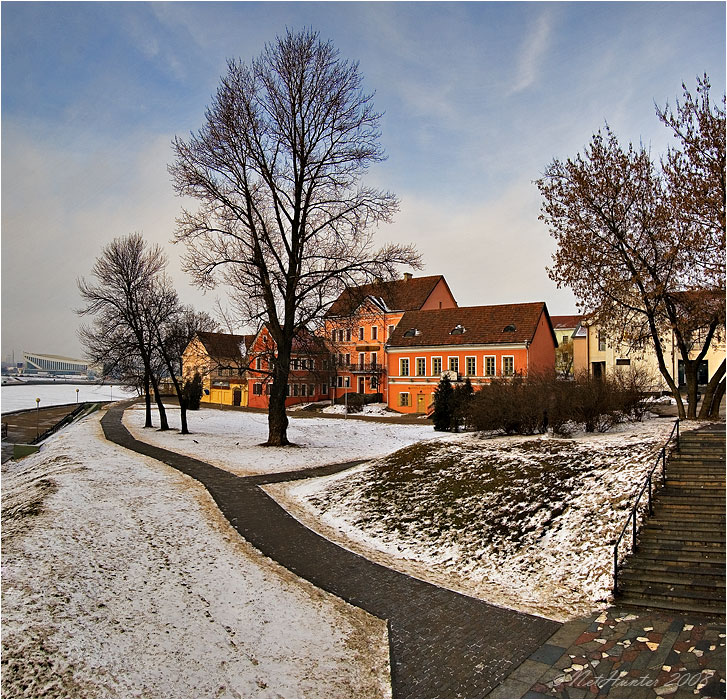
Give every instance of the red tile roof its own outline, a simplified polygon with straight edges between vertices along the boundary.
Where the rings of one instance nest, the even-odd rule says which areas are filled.
[[[377,282],[352,288],[347,288],[331,306],[325,315],[329,317],[344,316],[354,313],[367,296],[381,301],[387,311],[407,311],[420,309],[424,304],[438,283],[445,278],[441,275],[434,276],[414,277],[384,282]]]
[[[241,360],[243,356],[242,347],[244,347],[246,353],[255,337],[255,335],[242,335],[208,332],[198,332],[196,335],[205,348],[210,357],[218,360],[233,360],[237,361]]]
[[[449,345],[526,343],[533,339],[542,314],[547,314],[547,308],[544,302],[468,307],[436,310],[406,312],[397,326],[388,343],[391,347],[409,347]],[[465,332],[452,334],[452,330],[460,326]],[[405,334],[413,328],[417,333],[405,338]],[[515,330],[504,330],[513,325]]]
[[[576,328],[584,317],[581,315],[563,315],[559,316],[550,316],[552,324],[555,329],[565,329]]]

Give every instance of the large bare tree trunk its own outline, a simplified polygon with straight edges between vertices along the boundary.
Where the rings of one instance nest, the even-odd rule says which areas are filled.
[[[710,380],[705,390],[702,405],[699,414],[699,420],[709,418],[712,410],[712,405],[715,394],[721,382],[725,375],[726,365],[724,359]]]
[[[721,403],[725,395],[725,378],[723,378],[716,389],[712,398],[710,412],[708,418],[714,420],[719,420],[719,412]]]
[[[157,380],[152,371],[150,375],[151,382],[160,418],[160,430],[163,431],[169,430],[169,426],[164,405],[161,397]]]
[[[285,408],[289,372],[292,340],[278,346],[277,356],[274,361],[273,380],[269,402],[268,417],[268,439],[265,446],[286,446],[291,444],[288,440],[287,435],[288,419]]]
[[[151,392],[150,385],[149,376],[148,372],[145,372],[144,382],[145,384],[145,428],[149,428],[153,427],[151,409]]]

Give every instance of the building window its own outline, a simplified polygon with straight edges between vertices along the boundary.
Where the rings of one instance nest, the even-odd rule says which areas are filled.
[[[254,383],[253,386],[253,394],[258,396],[262,395],[262,383]]]
[[[293,358],[292,361],[292,369],[294,370],[298,370],[299,368],[299,362],[298,358]]]
[[[344,376],[344,388],[350,388],[351,386],[351,380],[350,376],[346,376],[345,378]]]
[[[466,376],[476,376],[476,357],[466,357]]]
[[[258,357],[257,357],[255,361],[255,367],[257,370],[261,370],[262,368],[262,358]]]
[[[442,373],[442,357],[432,357],[432,376],[440,376]]]
[[[309,396],[313,397],[315,394],[315,385],[311,384],[309,386],[308,384],[309,390]]]
[[[617,358],[615,364],[618,366],[628,366],[631,364],[631,360],[628,358]]]
[[[269,396],[271,395],[272,387],[272,385],[270,384],[266,384],[265,391],[266,395]]]
[[[351,362],[351,357],[350,353],[346,353],[345,356],[345,362],[346,366],[350,366]]]
[[[301,387],[301,396],[305,397],[306,395],[307,397],[307,386],[306,384],[302,384]]]
[[[504,376],[510,376],[514,375],[514,356],[503,356],[502,361],[502,372]]]
[[[377,352],[372,352],[371,355],[371,363],[373,369],[377,366]]]
[[[299,395],[299,385],[297,384],[293,384],[293,396],[296,397]]]
[[[409,376],[409,358],[401,358],[400,361],[400,376]]]
[[[327,383],[323,383],[321,387],[321,394],[323,395],[327,395],[329,392]]]
[[[388,328],[388,338],[391,338],[392,334],[393,335],[395,327],[394,325],[389,325]]]
[[[349,329],[346,329],[346,341],[349,342],[351,341],[352,337],[352,331],[349,327]]]
[[[606,350],[606,341],[605,336],[600,330],[598,333],[598,351],[603,352]]]
[[[343,342],[344,336],[344,332],[343,330],[339,330],[338,333],[338,340],[339,342]]]
[[[569,338],[569,336],[567,335],[563,335],[562,338],[562,342],[564,343],[568,342]]]
[[[426,358],[416,358],[416,376],[426,376]]]
[[[289,384],[287,384],[286,389],[286,396],[290,396],[291,394],[291,385]]]
[[[496,376],[496,360],[495,356],[484,356],[484,369],[485,367],[484,375],[488,377]]]
[[[373,340],[377,340],[378,338],[378,327],[374,325],[371,329],[371,339]]]
[[[340,388],[344,387],[343,386],[343,379],[345,379],[341,376],[338,376],[337,379],[337,386]]]
[[[410,394],[407,392],[401,392],[399,395],[399,406],[402,407],[408,407],[410,404]]]
[[[365,366],[365,353],[361,352],[359,354],[359,370],[363,370]]]
[[[334,328],[331,333],[331,338],[332,342],[336,343],[337,332]]]
[[[449,369],[450,371],[458,373],[459,371],[459,358],[457,357],[449,357]]]
[[[359,327],[358,332],[358,336],[359,340],[364,340],[364,337],[365,331],[364,327]]]

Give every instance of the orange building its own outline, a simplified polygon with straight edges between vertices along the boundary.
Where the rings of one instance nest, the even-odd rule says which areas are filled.
[[[403,413],[426,413],[432,403],[434,391],[445,371],[454,382],[469,377],[475,389],[494,378],[554,371],[555,349],[558,344],[545,302],[491,306],[461,307],[449,309],[405,312],[387,344],[388,372],[388,407]]]
[[[288,382],[286,406],[330,399],[329,386],[330,377],[329,352],[322,339],[309,333],[302,333],[294,340],[292,352]],[[248,383],[248,407],[268,408],[272,377],[272,367],[276,354],[276,345],[267,327],[263,326],[252,342],[249,350],[247,379]]]
[[[407,273],[401,280],[374,283],[346,289],[332,305],[326,314],[324,327],[326,340],[334,359],[332,371],[333,397],[338,398],[349,392],[368,394],[381,393],[385,403],[388,397],[386,346],[403,314],[410,311],[449,309],[458,306],[444,277],[440,275],[416,278]]]

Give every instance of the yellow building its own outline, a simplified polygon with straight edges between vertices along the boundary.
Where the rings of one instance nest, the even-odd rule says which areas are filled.
[[[653,348],[634,350],[623,344],[613,343],[596,324],[588,325],[581,323],[574,333],[574,370],[576,374],[587,372],[592,376],[599,377],[622,368],[632,368],[646,371],[653,379],[652,391],[670,391],[660,371],[656,354]],[[725,343],[724,334],[719,337],[715,336],[699,369],[698,385],[706,385],[725,358]],[[664,358],[671,375],[680,387],[685,386],[683,363],[679,350],[672,333],[667,333],[663,340]],[[691,359],[697,358],[698,350],[689,355]]]
[[[195,373],[199,372],[203,382],[202,402],[225,405],[248,406],[247,353],[255,336],[205,332],[197,332],[182,355],[183,375],[184,380],[191,380]]]

